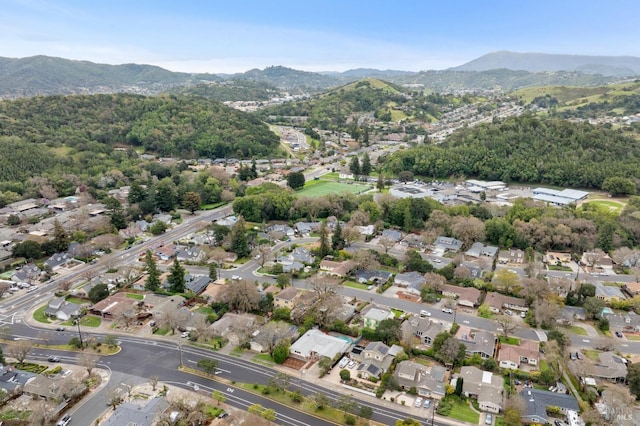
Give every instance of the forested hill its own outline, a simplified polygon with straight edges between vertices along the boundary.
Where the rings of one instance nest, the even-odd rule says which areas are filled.
[[[207,157],[236,157],[245,158],[269,156],[275,153],[279,145],[279,139],[256,117],[227,107],[216,101],[195,97],[177,97],[173,96],[145,97],[136,95],[121,94],[117,95],[83,95],[40,97],[0,102],[0,136],[12,136],[27,144],[45,144],[51,147],[70,147],[77,151],[108,152],[114,147],[131,147],[162,156],[174,156],[186,158]]]
[[[216,100],[221,102],[234,101],[266,101],[279,96],[284,95],[282,91],[269,83],[256,81],[244,80],[226,80],[228,81],[203,83],[188,87],[182,87],[171,90],[171,93],[200,96]]]
[[[597,127],[584,123],[579,124],[557,119],[542,119],[527,114],[520,117],[509,118],[502,122],[482,125],[453,134],[442,145],[423,145],[394,154],[387,159],[384,166],[393,173],[409,170],[418,175],[439,178],[454,176],[475,177],[488,180],[502,180],[506,182],[539,183],[562,186],[589,188],[600,188],[605,178],[615,176],[630,178],[640,178],[640,143],[616,130]]]
[[[286,103],[262,109],[259,113],[265,119],[269,116],[308,116],[307,126],[334,130],[347,128],[348,119],[368,114],[382,121],[396,121],[407,118],[428,122],[437,119],[441,114],[441,108],[446,105],[461,103],[462,99],[451,95],[426,95],[420,92],[410,93],[408,89],[377,79],[364,79],[329,91],[306,100]]]

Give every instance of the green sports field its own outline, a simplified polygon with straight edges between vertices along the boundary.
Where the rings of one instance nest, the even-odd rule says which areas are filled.
[[[607,208],[611,211],[618,212],[622,210],[625,207],[626,203],[617,201],[609,200],[596,199],[592,200],[588,200],[583,203],[590,203],[598,205]]]
[[[313,197],[317,197],[329,194],[336,193],[350,192],[357,194],[368,190],[372,188],[370,185],[352,184],[319,180],[314,180],[306,183],[304,187],[296,193],[298,194]]]

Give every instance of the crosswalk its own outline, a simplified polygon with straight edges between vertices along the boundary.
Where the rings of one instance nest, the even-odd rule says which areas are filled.
[[[12,314],[0,314],[0,325],[11,325],[19,323],[22,323],[22,314],[14,313]]]

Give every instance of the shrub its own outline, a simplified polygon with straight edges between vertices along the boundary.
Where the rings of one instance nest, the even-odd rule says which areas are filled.
[[[350,371],[346,369],[342,369],[339,373],[341,380],[345,381],[349,381],[351,377],[350,376]]]

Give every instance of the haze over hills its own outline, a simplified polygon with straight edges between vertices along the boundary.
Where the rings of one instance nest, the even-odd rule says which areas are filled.
[[[451,70],[466,71],[483,71],[499,69],[519,70],[533,72],[573,71],[588,74],[598,74],[606,76],[634,76],[640,74],[640,58],[631,56],[594,56],[536,53],[525,53],[505,51],[499,51],[487,54],[457,67],[450,68]]]
[[[15,98],[59,94],[79,94],[128,92],[150,95],[168,92],[179,86],[187,87],[202,83],[232,80],[242,80],[269,84],[292,94],[319,92],[365,78],[373,77],[401,85],[409,84],[440,92],[488,90],[505,92],[524,87],[545,85],[586,86],[604,85],[634,75],[640,75],[640,58],[630,57],[594,57],[563,55],[523,54],[507,52],[495,52],[450,70],[412,72],[396,70],[354,69],[341,72],[327,72],[319,73],[296,70],[282,66],[270,66],[263,70],[253,69],[243,73],[219,75],[173,72],[156,66],[135,64],[111,65],[44,56],[37,56],[25,58],[0,58],[0,98]]]

